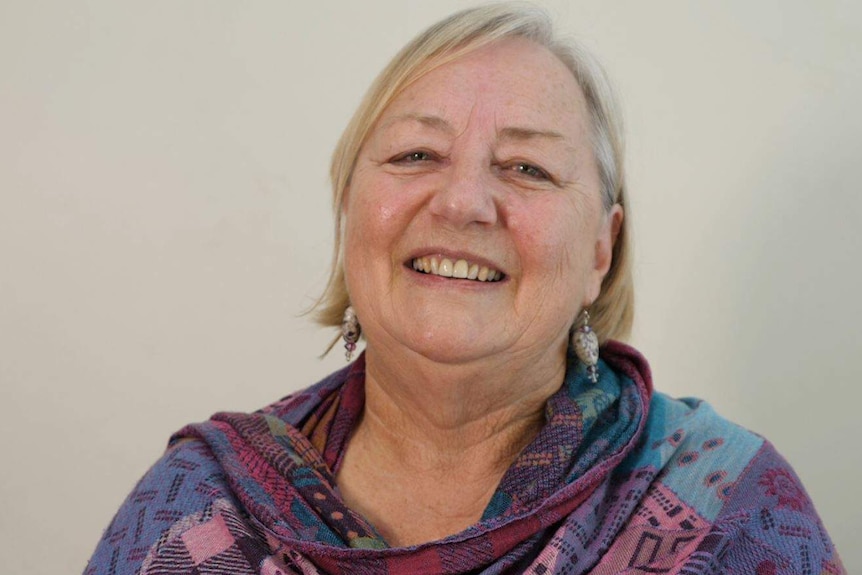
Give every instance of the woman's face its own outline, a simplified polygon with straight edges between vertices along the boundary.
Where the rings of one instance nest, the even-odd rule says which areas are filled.
[[[597,298],[602,278],[610,264],[613,236],[622,216],[618,207],[608,215],[601,206],[599,176],[589,137],[589,121],[582,93],[569,70],[546,49],[524,39],[512,39],[497,43],[432,71],[407,88],[383,113],[360,153],[345,200],[345,270],[348,290],[371,349],[402,346],[437,361],[459,363],[507,353],[506,358],[529,357],[565,348],[568,330],[581,308]]]

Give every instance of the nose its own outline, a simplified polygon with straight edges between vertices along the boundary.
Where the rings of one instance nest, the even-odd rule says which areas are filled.
[[[484,167],[478,162],[463,163],[452,165],[448,176],[435,191],[430,203],[430,212],[457,229],[468,227],[472,224],[492,225],[496,223],[498,218],[498,209],[493,192],[494,182],[488,167]]]

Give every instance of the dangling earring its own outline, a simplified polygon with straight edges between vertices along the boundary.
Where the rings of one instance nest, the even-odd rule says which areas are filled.
[[[361,328],[354,310],[352,306],[348,306],[344,312],[341,329],[342,337],[345,343],[346,354],[345,355],[348,362],[351,360],[352,354],[356,348],[356,343],[359,339],[361,332]]]
[[[589,327],[589,314],[586,308],[583,312],[583,323],[574,333],[572,337],[572,342],[578,359],[586,366],[588,374],[593,383],[598,382],[598,374],[597,365],[599,357],[599,349],[598,338],[595,332]]]

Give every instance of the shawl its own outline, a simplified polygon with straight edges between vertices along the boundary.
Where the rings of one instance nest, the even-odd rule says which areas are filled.
[[[634,349],[612,341],[602,348],[598,382],[594,384],[571,353],[564,384],[546,403],[544,427],[509,467],[478,524],[444,539],[410,547],[390,547],[370,523],[343,503],[334,479],[351,432],[364,406],[364,356],[315,385],[251,414],[220,413],[203,423],[186,426],[172,437],[165,454],[138,483],[105,532],[84,573],[88,575],[215,574],[247,575],[400,574],[686,574],[741,573],[763,575],[846,572],[811,502],[792,469],[766,440],[719,417],[706,402],[694,399],[676,400],[652,391],[649,366]]]

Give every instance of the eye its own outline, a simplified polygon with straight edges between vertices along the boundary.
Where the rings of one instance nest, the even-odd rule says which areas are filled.
[[[549,174],[539,167],[526,163],[520,162],[513,165],[511,169],[515,171],[516,173],[521,174],[533,179],[542,180],[549,180],[550,178]]]
[[[434,158],[431,153],[424,151],[419,150],[415,151],[412,151],[396,157],[391,160],[392,163],[397,163],[408,164],[419,163],[432,160]]]

